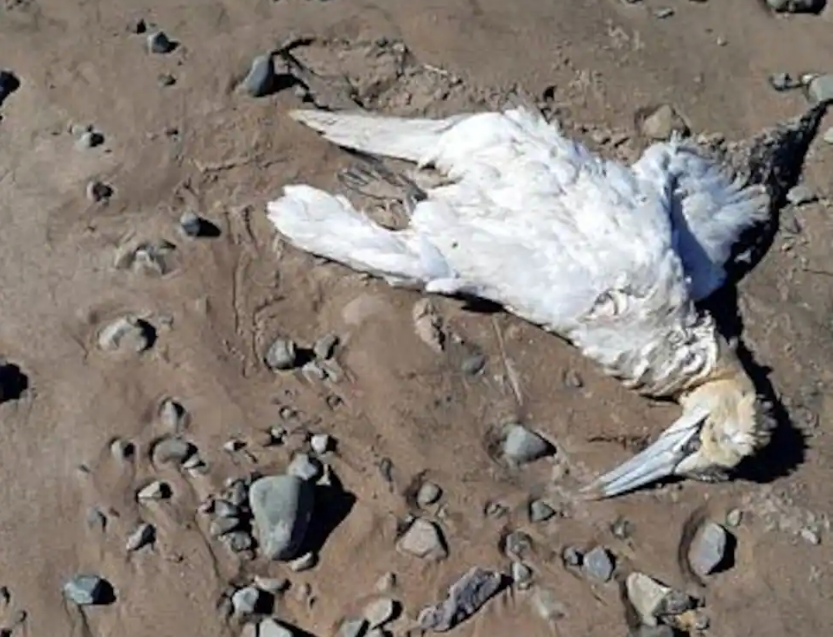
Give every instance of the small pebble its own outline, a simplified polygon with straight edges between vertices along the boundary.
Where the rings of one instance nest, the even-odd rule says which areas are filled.
[[[475,376],[486,366],[486,356],[481,352],[475,352],[465,357],[461,366],[461,371],[468,376]]]
[[[166,87],[173,86],[176,82],[176,78],[172,75],[168,73],[163,73],[158,76],[157,80],[158,84],[162,87]]]
[[[587,576],[600,581],[605,582],[609,581],[613,573],[614,565],[609,553],[604,547],[597,546],[583,556],[582,568]]]
[[[814,77],[807,86],[807,95],[811,103],[816,104],[833,100],[833,74],[827,74]]]
[[[242,450],[247,445],[244,441],[237,439],[232,439],[227,441],[223,444],[223,448],[226,452],[233,453]]]
[[[689,133],[688,127],[683,119],[670,104],[663,104],[646,116],[642,123],[641,129],[643,134],[650,139],[658,141],[663,141],[669,139],[674,132],[684,135]]]
[[[272,594],[276,594],[285,591],[289,588],[290,584],[289,580],[281,577],[275,578],[271,578],[255,575],[254,580],[254,584],[263,591]]]
[[[235,614],[241,615],[250,615],[254,613],[261,601],[262,592],[257,588],[252,585],[236,590],[231,599]]]
[[[86,518],[87,524],[90,528],[98,531],[102,531],[106,530],[107,524],[107,516],[99,507],[93,506],[88,509]]]
[[[726,524],[731,527],[736,527],[740,525],[742,521],[743,514],[741,510],[737,509],[732,509],[727,513],[726,518]]]
[[[156,530],[154,526],[148,523],[141,523],[128,537],[126,544],[126,551],[135,551],[153,543],[156,537]]]
[[[212,509],[215,516],[220,517],[227,517],[231,518],[240,516],[240,507],[224,499],[214,499]]]
[[[427,560],[441,560],[448,556],[448,552],[443,535],[438,526],[429,520],[417,518],[397,542],[396,547],[399,551]]]
[[[209,529],[211,536],[217,538],[224,536],[238,529],[242,525],[239,519],[235,517],[219,517],[211,521]]]
[[[816,545],[820,544],[821,539],[818,533],[811,529],[805,527],[800,530],[800,535],[803,540],[811,544]]]
[[[302,572],[313,568],[317,562],[317,557],[315,553],[311,552],[308,552],[303,555],[289,562],[288,565],[291,570],[295,572]]]
[[[421,629],[436,632],[447,632],[477,612],[495,595],[500,591],[504,584],[501,574],[483,569],[479,567],[473,567],[449,588],[448,594],[445,600],[433,606],[426,607],[419,613],[418,622]]]
[[[693,571],[701,576],[709,575],[719,568],[726,556],[727,546],[729,536],[727,531],[721,526],[713,522],[706,522],[696,536],[689,549],[688,560]]]
[[[175,434],[180,434],[186,428],[188,417],[187,411],[180,403],[170,398],[166,398],[162,402],[159,409],[159,421],[168,432]]]
[[[434,483],[430,482],[423,482],[421,485],[417,493],[416,499],[419,506],[424,507],[432,504],[438,501],[442,495],[442,491],[440,487]]]
[[[157,31],[147,35],[147,45],[149,52],[157,54],[165,54],[174,50],[175,45],[163,31]]]
[[[392,598],[382,597],[371,602],[364,608],[363,615],[371,629],[383,626],[394,618],[396,611],[396,603]]]
[[[788,202],[793,205],[798,206],[813,202],[817,200],[817,196],[813,190],[804,184],[799,184],[788,190],[786,197]]]
[[[106,580],[96,575],[91,575],[81,574],[73,577],[64,584],[63,593],[66,599],[78,605],[94,605],[103,603],[106,599],[108,591],[110,587]]]
[[[657,612],[662,610],[666,598],[671,593],[672,589],[658,582],[652,578],[642,573],[635,572],[628,575],[626,582],[626,590],[628,598],[642,623],[648,626],[657,626]]]
[[[298,453],[290,463],[287,469],[287,474],[295,476],[305,481],[314,482],[323,475],[323,467],[320,462],[316,458],[312,457],[305,453]]]
[[[196,447],[190,443],[179,438],[170,437],[159,441],[153,448],[152,456],[155,463],[160,464],[180,464],[196,453]]]
[[[311,437],[310,441],[310,445],[313,451],[317,454],[322,455],[328,452],[333,444],[330,436],[326,434],[316,434]]]
[[[191,211],[187,211],[180,216],[179,223],[179,227],[182,234],[191,238],[196,238],[200,237],[203,231],[203,222],[201,218]]]
[[[169,497],[171,491],[167,483],[157,480],[155,480],[140,490],[137,495],[139,500],[160,500]]]
[[[97,339],[99,348],[105,351],[124,351],[138,354],[150,348],[150,339],[148,335],[146,326],[136,317],[128,315],[117,319],[107,325],[100,331]]]
[[[124,440],[120,438],[117,438],[111,443],[110,448],[112,456],[120,461],[130,460],[135,455],[135,445],[129,441]]]
[[[773,11],[781,13],[814,13],[823,9],[826,3],[825,0],[766,0],[767,4]]]
[[[258,625],[258,637],[295,637],[295,633],[289,628],[280,624],[272,618],[264,618]]]
[[[362,618],[360,619],[344,619],[339,625],[337,637],[363,637],[367,631],[368,627],[368,623],[366,619]]]
[[[112,196],[114,192],[113,188],[109,185],[101,181],[93,180],[88,183],[86,189],[87,198],[97,203],[109,200]]]
[[[265,362],[268,367],[273,370],[289,370],[296,366],[298,358],[295,343],[289,339],[277,338],[269,348],[265,356]]]
[[[659,8],[654,12],[654,16],[659,19],[665,19],[674,15],[674,9],[666,7],[667,8]]]
[[[777,72],[779,73],[774,73],[769,76],[768,80],[773,89],[779,92],[785,91],[800,87],[801,85],[800,81],[796,80],[789,73],[783,72]]]
[[[83,149],[94,148],[104,143],[104,137],[100,132],[93,130],[82,132],[76,143],[76,148]]]
[[[511,569],[513,581],[519,589],[523,590],[529,587],[533,576],[533,572],[531,568],[522,562],[516,561],[512,563]]]
[[[538,434],[518,424],[509,425],[508,431],[503,446],[503,450],[506,457],[516,462],[523,463],[531,462],[547,455],[551,453],[552,449],[551,445]]]
[[[580,375],[574,370],[569,369],[564,372],[563,382],[564,386],[569,389],[578,389],[583,387],[583,381]]]
[[[250,550],[254,545],[253,539],[250,533],[238,530],[228,533],[223,536],[223,540],[227,542],[229,548],[236,553],[241,553]]]
[[[526,533],[522,531],[513,531],[506,536],[504,542],[504,550],[507,556],[514,560],[522,561],[525,555],[531,550],[533,545],[531,537]]]
[[[557,513],[550,505],[543,501],[539,500],[535,500],[530,503],[528,515],[531,522],[536,523],[543,522],[550,519]]]
[[[391,572],[387,572],[378,579],[374,587],[377,592],[386,593],[394,589],[397,584],[397,579],[395,573]]]
[[[327,360],[331,358],[337,345],[338,345],[339,339],[337,335],[331,333],[323,336],[317,340],[313,346],[313,353],[318,360]]]
[[[271,55],[261,55],[254,58],[251,64],[250,69],[242,84],[246,92],[253,97],[261,97],[269,94],[275,89],[276,79],[274,65]]]
[[[563,550],[562,558],[565,564],[572,567],[577,567],[581,565],[583,560],[583,554],[576,547],[568,546]]]

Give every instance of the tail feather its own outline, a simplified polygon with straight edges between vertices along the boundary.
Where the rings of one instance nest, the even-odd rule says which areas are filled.
[[[348,200],[305,185],[286,186],[282,197],[267,204],[268,218],[278,231],[292,244],[302,250],[339,262],[356,270],[385,278],[391,285],[423,287],[434,280],[452,278],[453,273],[448,263],[436,247],[422,235],[412,230],[392,231],[379,226],[368,217],[355,209]]]
[[[372,154],[402,159],[418,163],[426,163],[436,150],[440,137],[454,125],[467,117],[466,115],[456,116],[444,119],[414,119],[391,117],[359,112],[332,112],[316,110],[294,110],[289,113],[292,118],[319,132],[328,140],[340,146]]]

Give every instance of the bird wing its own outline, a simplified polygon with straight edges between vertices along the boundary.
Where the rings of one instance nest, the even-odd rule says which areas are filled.
[[[655,144],[648,148],[632,168],[646,180],[667,183],[669,176],[673,182],[669,211],[672,221],[675,249],[679,254],[689,278],[692,297],[697,301],[706,298],[724,283],[726,276],[725,265],[729,260],[733,246],[743,231],[766,219],[769,213],[769,198],[763,186],[747,186],[717,162],[703,156],[693,148],[684,146],[676,139],[670,142]]]
[[[344,200],[304,186],[287,187],[284,197],[269,204],[270,220],[283,235],[301,248],[383,277],[392,283],[421,284],[428,292],[473,294],[503,305],[516,314],[568,338],[613,373],[624,368],[626,375],[641,377],[651,363],[645,352],[688,319],[688,291],[680,260],[673,248],[669,207],[670,188],[659,179],[647,180],[629,167],[594,156],[582,145],[568,139],[537,114],[522,108],[499,113],[481,113],[434,121],[312,111],[293,115],[339,145],[433,165],[455,181],[429,191],[427,199],[415,206],[409,229],[395,233],[376,226]]]

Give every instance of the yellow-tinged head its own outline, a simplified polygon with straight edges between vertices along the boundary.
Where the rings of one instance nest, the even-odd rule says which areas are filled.
[[[599,478],[585,489],[590,498],[611,497],[665,477],[675,475],[706,481],[723,480],[745,458],[749,457],[768,443],[774,424],[768,404],[757,395],[753,385],[732,352],[723,349],[720,361],[711,375],[696,386],[684,392],[679,400],[684,412],[653,444],[625,463]]]

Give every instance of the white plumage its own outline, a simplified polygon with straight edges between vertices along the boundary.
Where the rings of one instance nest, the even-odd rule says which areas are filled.
[[[694,301],[707,297],[725,281],[724,265],[740,232],[767,216],[769,199],[761,187],[744,187],[720,167],[677,140],[652,145],[631,167],[598,157],[530,110],[519,108],[501,112],[467,114],[440,120],[395,118],[368,114],[292,111],[292,116],[340,146],[435,167],[452,182],[432,189],[413,208],[407,230],[386,230],[355,209],[348,200],[305,185],[286,186],[282,197],[268,204],[268,216],[278,231],[298,248],[385,278],[390,284],[424,289],[428,293],[473,295],[501,304],[509,311],[569,340],[610,374],[646,395],[675,398],[683,405],[684,414],[654,445],[619,469],[602,477],[594,487],[600,495],[612,495],[672,473],[705,478],[732,467],[766,441],[769,435],[756,422],[754,389],[731,351],[717,333],[711,316],[696,309]]]

